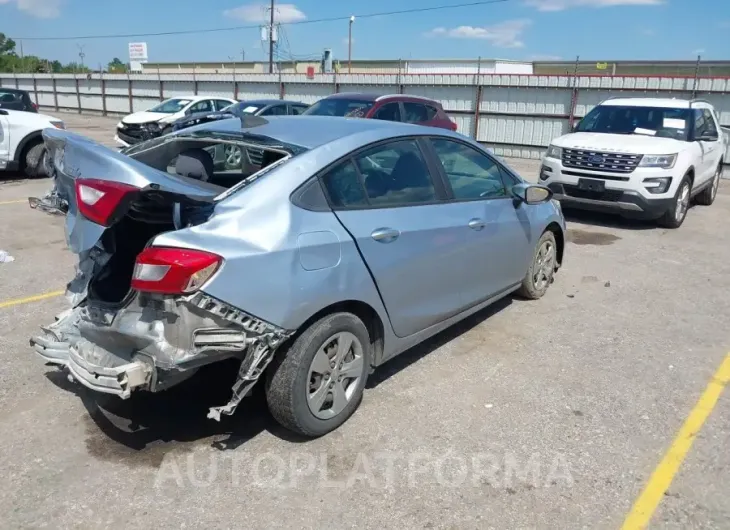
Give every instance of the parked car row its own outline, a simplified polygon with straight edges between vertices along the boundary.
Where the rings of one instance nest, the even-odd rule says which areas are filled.
[[[310,106],[301,102],[276,99],[268,99],[237,101],[227,98],[208,96],[196,96],[171,98],[148,110],[134,113],[123,118],[117,125],[115,141],[125,147],[175,131],[216,120],[226,119],[242,113],[258,116],[299,115],[311,115],[368,118],[446,128],[455,132],[457,126],[448,116],[439,102],[421,97],[401,94],[387,95],[352,93],[339,93],[325,98]]]

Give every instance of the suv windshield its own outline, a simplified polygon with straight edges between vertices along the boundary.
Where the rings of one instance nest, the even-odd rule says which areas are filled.
[[[373,101],[338,98],[324,99],[317,102],[304,112],[303,115],[333,116],[348,117],[364,117],[367,113],[374,105]]]
[[[651,107],[600,105],[591,110],[580,122],[574,132],[586,132],[620,134],[639,134],[687,141],[689,136],[690,110],[686,109]]]
[[[187,99],[169,99],[150,109],[149,108],[149,112],[165,113],[170,114],[179,112],[185,108],[191,101]]]

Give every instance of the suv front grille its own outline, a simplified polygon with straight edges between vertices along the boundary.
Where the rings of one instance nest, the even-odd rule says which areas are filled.
[[[638,165],[643,155],[631,154],[609,153],[594,151],[563,148],[562,157],[562,162],[564,167],[607,172],[614,173],[630,173],[634,171]]]

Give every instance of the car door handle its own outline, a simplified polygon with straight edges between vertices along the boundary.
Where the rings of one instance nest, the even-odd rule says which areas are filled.
[[[399,231],[391,228],[380,228],[375,230],[371,233],[371,237],[376,241],[383,243],[389,243],[395,241],[399,237],[400,233]]]
[[[485,227],[485,223],[483,220],[476,218],[469,220],[468,226],[472,229],[477,230],[481,230]]]

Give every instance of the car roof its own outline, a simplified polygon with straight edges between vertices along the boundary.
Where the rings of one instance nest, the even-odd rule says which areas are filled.
[[[601,105],[616,106],[658,107],[665,108],[688,109],[693,100],[674,98],[614,98],[602,102]]]
[[[244,99],[238,101],[241,103],[256,104],[261,105],[284,104],[291,104],[308,105],[300,101],[289,100],[275,99]]]
[[[433,104],[440,105],[437,101],[432,99],[421,96],[409,94],[398,94],[396,93],[386,94],[366,93],[352,92],[343,92],[330,95],[323,99],[352,99],[375,102],[388,100],[407,101],[420,101]]]
[[[237,101],[226,96],[212,95],[176,95],[165,99],[165,101],[178,99],[179,100],[190,100],[191,102],[210,99],[220,99],[229,100],[233,102]]]
[[[272,116],[265,119],[267,123],[244,129],[246,133],[268,137],[280,142],[308,149],[313,149],[342,138],[373,132],[383,138],[412,135],[450,136],[464,139],[462,135],[443,129],[389,121],[339,117],[299,115],[300,116]],[[175,134],[210,132],[230,133],[242,131],[240,119],[232,118],[194,126]]]
[[[5,92],[10,92],[22,94],[28,94],[28,91],[20,89],[5,87],[0,86],[0,90],[4,91]]]
[[[340,93],[336,93],[328,96],[323,99],[355,99],[367,101],[376,101],[382,94],[371,93],[351,92],[342,92]]]

